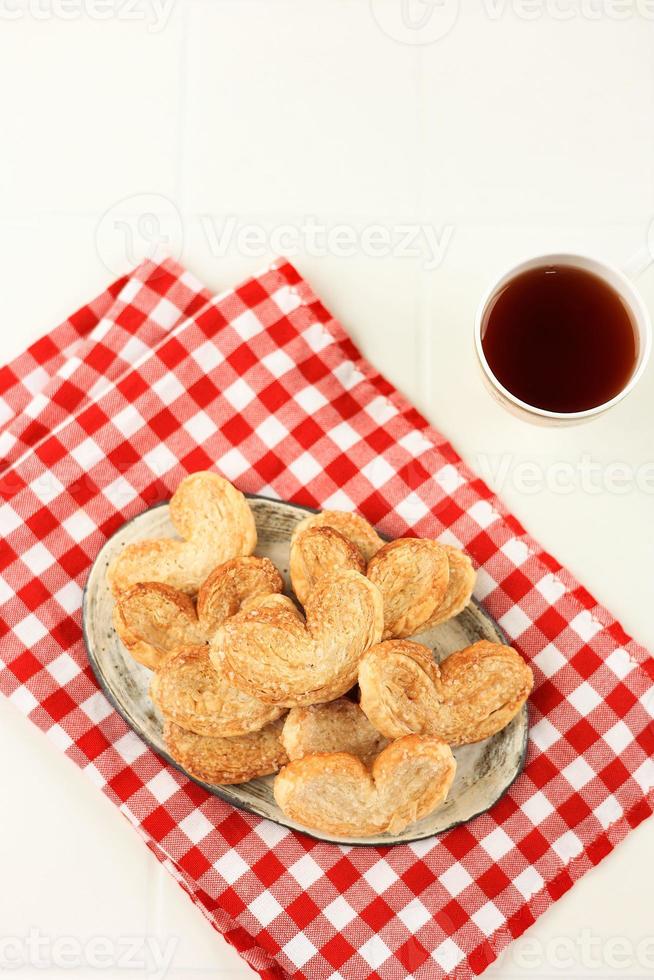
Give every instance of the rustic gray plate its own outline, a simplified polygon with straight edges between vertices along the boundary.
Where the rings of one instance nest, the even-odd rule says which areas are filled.
[[[261,778],[236,786],[218,786],[196,781],[210,792],[245,810],[324,840],[347,844],[387,845],[419,840],[440,833],[487,811],[506,791],[523,768],[528,736],[528,720],[526,706],[509,726],[495,736],[480,743],[455,749],[458,771],[448,799],[439,810],[397,834],[384,834],[363,838],[336,837],[311,831],[286,817],[276,805],[272,792],[272,777]],[[123,526],[104,544],[93,565],[86,584],[83,605],[83,629],[90,663],[97,679],[108,698],[138,735],[170,764],[180,769],[167,753],[162,737],[162,720],[147,694],[151,673],[132,659],[124,650],[112,626],[113,599],[106,583],[106,569],[113,557],[128,543],[152,537],[176,537],[175,531],[168,518],[168,505],[160,505],[145,512]],[[298,506],[254,496],[249,499],[255,516],[259,539],[257,554],[269,557],[281,571],[289,589],[288,568],[289,540],[294,527],[306,516],[307,510]],[[455,619],[414,638],[433,649],[439,662],[453,652],[481,639],[505,643],[505,638],[496,623],[477,604],[473,603]]]

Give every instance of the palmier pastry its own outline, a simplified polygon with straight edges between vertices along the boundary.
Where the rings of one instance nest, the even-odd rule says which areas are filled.
[[[367,575],[380,589],[384,602],[384,638],[411,636],[423,628],[445,597],[449,580],[449,563],[446,551],[436,542],[428,539],[406,538],[396,540],[384,545],[368,563]]]
[[[366,575],[366,563],[359,549],[339,531],[329,526],[310,526],[300,533],[293,536],[290,552],[290,574],[293,590],[302,605],[306,605],[309,594],[323,576],[338,569],[350,569]]]
[[[286,717],[281,738],[290,760],[317,753],[346,752],[370,762],[387,745],[387,740],[374,728],[358,705],[348,699],[340,699],[328,703],[291,709]]]
[[[197,600],[197,615],[200,623],[208,636],[213,635],[226,620],[237,613],[254,599],[276,593],[282,593],[284,583],[281,575],[273,563],[267,558],[250,556],[232,559],[214,569],[200,587]]]
[[[201,736],[182,728],[171,721],[165,720],[163,736],[168,751],[177,764],[193,776],[209,784],[228,784],[243,783],[255,778],[277,772],[288,759],[279,738],[282,725],[281,720],[274,722],[259,731],[233,738],[225,738]]]
[[[439,666],[428,648],[409,641],[386,641],[367,651],[360,663],[359,676],[362,709],[374,726],[387,737],[393,739],[411,733],[436,735],[452,746],[480,741],[497,733],[513,719],[527,699],[533,685],[532,672],[520,655],[510,647],[482,640],[451,655]]]
[[[234,557],[251,554],[256,546],[257,538],[254,517],[245,497],[228,481],[213,472],[198,472],[184,479],[170,500],[169,511],[170,520],[183,540],[169,538],[142,541],[127,545],[108,567],[107,578],[112,592],[117,596],[138,582],[161,582],[190,595],[196,594],[201,584],[216,566]]]
[[[441,623],[459,614],[470,601],[475,581],[474,569],[467,555],[455,548],[426,539],[400,539],[384,545],[372,527],[364,519],[352,514],[326,511],[301,521],[292,535],[290,553],[290,576],[295,593],[303,605],[314,584],[327,572],[342,568],[353,569],[367,574],[381,589],[385,604],[385,638],[404,638]]]
[[[212,737],[233,737],[259,730],[282,715],[284,709],[263,703],[230,685],[210,662],[208,645],[190,646],[173,653],[153,676],[150,688],[151,697],[167,720],[197,734]]]
[[[229,619],[210,642],[211,658],[219,671],[224,668],[231,684],[265,702],[293,707],[333,700],[342,695],[355,684],[360,655],[381,638],[383,623],[383,604],[381,594],[374,584],[356,571],[346,570],[323,577],[307,599],[306,621],[290,601],[279,595],[262,599],[252,608]]]
[[[207,643],[207,637],[197,618],[194,601],[188,596],[162,583],[145,583],[134,585],[119,597],[113,608],[113,625],[123,645],[136,661],[153,670],[157,669],[171,652],[180,646]]]
[[[354,513],[331,510],[325,510],[309,516],[297,524],[292,535],[291,546],[303,532],[311,528],[330,527],[337,531],[357,549],[365,565],[384,543],[372,526],[362,517]]]
[[[118,596],[113,613],[114,626],[124,646],[138,662],[152,669],[157,669],[169,654],[179,647],[206,643],[227,618],[235,614],[252,599],[281,591],[284,585],[281,576],[270,559],[250,556],[232,559],[218,566],[200,586],[196,605],[189,596],[162,583],[139,583]]]
[[[289,763],[274,780],[274,798],[286,815],[306,827],[335,835],[364,836],[385,832],[396,833],[435,810],[446,798],[455,776],[456,764],[449,746],[436,737],[411,735],[393,742],[377,756],[369,770],[359,758],[347,753],[309,755]]]
[[[449,566],[449,577],[447,589],[444,597],[427,622],[421,629],[428,629],[441,624],[460,614],[470,602],[474,588],[476,578],[476,574],[470,558],[466,553],[452,546],[444,544],[443,547],[447,555]]]

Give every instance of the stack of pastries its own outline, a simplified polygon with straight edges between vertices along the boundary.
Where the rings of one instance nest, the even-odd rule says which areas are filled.
[[[179,538],[140,541],[126,546],[108,568],[107,579],[115,600],[113,623],[123,645],[133,658],[153,672],[149,693],[164,719],[164,739],[170,755],[192,776],[212,784],[237,783],[275,773],[274,796],[283,813],[306,827],[337,835],[362,836],[398,831],[436,809],[446,799],[457,769],[451,747],[486,739],[506,726],[523,706],[534,682],[529,667],[512,647],[482,641],[450,655],[439,668],[430,649],[407,639],[459,614],[470,601],[476,576],[469,558],[459,550],[427,539],[407,538],[385,543],[361,516],[326,510],[299,522],[290,540],[289,567],[294,599],[283,594],[283,576],[268,558],[254,556],[258,536],[253,515],[245,496],[219,475],[202,471],[184,479],[171,499],[169,514]]]

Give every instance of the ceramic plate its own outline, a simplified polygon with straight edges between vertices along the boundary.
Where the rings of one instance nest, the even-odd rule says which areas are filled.
[[[504,731],[482,742],[454,749],[457,765],[456,778],[446,803],[431,815],[410,825],[398,834],[384,834],[363,838],[336,837],[307,829],[286,817],[276,805],[272,791],[273,777],[259,778],[241,785],[217,786],[194,780],[210,792],[240,808],[324,840],[348,844],[376,844],[387,845],[423,839],[442,832],[488,810],[505,792],[523,768],[529,727],[526,706]],[[151,537],[177,537],[168,515],[168,505],[160,505],[145,512],[122,527],[107,541],[94,562],[86,586],[83,604],[83,628],[90,662],[96,677],[108,698],[128,723],[157,754],[179,769],[167,752],[162,737],[162,720],[147,694],[152,672],[134,661],[123,648],[112,626],[113,599],[106,583],[106,570],[109,563],[126,544]],[[308,514],[305,508],[260,497],[249,497],[258,530],[257,554],[270,558],[282,573],[289,590],[288,561],[289,541],[294,527]],[[440,662],[451,653],[482,639],[506,643],[500,627],[477,604],[473,603],[455,619],[412,638],[432,648]]]

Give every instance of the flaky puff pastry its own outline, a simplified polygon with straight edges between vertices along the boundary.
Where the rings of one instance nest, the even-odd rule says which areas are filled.
[[[314,585],[327,570],[350,568],[366,573],[381,589],[385,603],[385,638],[405,638],[444,622],[460,613],[470,601],[475,581],[475,573],[469,557],[456,548],[426,539],[399,539],[385,545],[373,529],[363,518],[347,513],[327,511],[303,520],[297,527],[291,539],[290,558],[290,574],[294,591],[302,605]]]
[[[452,546],[443,544],[448,560],[449,568],[449,577],[447,589],[444,597],[422,629],[427,629],[437,626],[458,615],[464,610],[471,600],[476,580],[476,574],[471,560],[467,554]]]
[[[344,694],[356,681],[359,661],[361,654],[381,638],[383,626],[383,600],[375,585],[356,571],[345,570],[323,577],[307,599],[306,620],[286,597],[274,596],[262,599],[252,608],[229,619],[213,638],[210,645],[211,659],[218,670],[223,670],[233,685],[265,702],[293,707],[334,700]]]
[[[252,779],[277,772],[288,759],[279,738],[282,725],[281,720],[274,722],[259,731],[233,738],[221,738],[202,736],[186,730],[167,719],[164,724],[163,737],[168,751],[175,762],[190,774],[207,783],[227,785],[246,782]]]
[[[446,595],[449,579],[449,563],[446,551],[436,542],[428,539],[406,538],[395,540],[383,546],[368,563],[367,575],[380,589],[384,602],[384,638],[396,637],[401,638],[413,635],[425,626]]]
[[[198,472],[184,479],[170,499],[169,518],[182,539],[152,539],[127,545],[108,567],[107,577],[112,593],[117,596],[139,582],[161,582],[189,595],[196,594],[202,582],[216,566],[234,557],[251,554],[256,546],[257,536],[253,514],[243,494],[224,478],[209,472]]]
[[[156,670],[173,650],[185,644],[199,644],[207,642],[206,634],[198,622],[194,602],[190,597],[162,583],[142,583],[133,586],[119,597],[113,608],[113,625],[124,647],[136,661],[152,670]]]
[[[445,742],[435,737],[410,735],[391,743],[375,760],[370,769],[359,759],[347,753],[309,755],[288,764],[274,780],[274,794],[277,804],[286,815],[308,828],[336,835],[365,836],[385,832],[397,833],[408,825],[432,812],[444,802],[454,779],[456,764],[450,748]]]
[[[366,566],[358,548],[337,529],[326,525],[309,527],[293,536],[290,553],[290,571],[293,588],[300,601],[305,604],[308,595],[325,574],[336,569],[351,569],[364,573],[380,590],[384,604],[384,638],[410,636],[422,629],[446,596],[449,579],[449,562],[445,549],[434,541],[414,538],[398,539],[379,547]]]
[[[166,719],[196,734],[212,737],[234,737],[257,731],[281,716],[285,709],[263,703],[232,686],[210,663],[208,645],[190,646],[173,653],[153,676],[150,687],[151,698]]]
[[[157,669],[173,651],[183,646],[208,643],[209,639],[226,620],[254,598],[280,592],[284,586],[281,575],[269,559],[248,556],[232,559],[218,566],[200,586],[196,604],[189,596],[162,583],[139,583],[118,596],[114,608],[113,617],[114,627],[126,649],[138,662],[151,669]]]
[[[311,515],[298,523],[291,537],[291,546],[300,534],[309,529],[328,527],[335,529],[353,545],[358,551],[365,565],[383,545],[383,541],[368,521],[356,514],[332,510],[325,510],[315,514]]]
[[[387,740],[374,728],[358,705],[348,699],[338,699],[328,703],[291,709],[285,719],[281,739],[290,760],[317,753],[347,752],[367,762],[372,760],[387,744]]]
[[[497,733],[513,719],[525,702],[533,686],[533,673],[520,655],[510,647],[486,641],[480,641],[449,656],[439,667],[430,650],[419,644],[408,641],[387,641],[374,646],[362,658],[359,669],[361,708],[375,727],[388,738],[398,738],[409,733],[432,734],[452,745],[460,745],[479,741]]]
[[[254,556],[236,558],[224,563],[213,570],[202,584],[199,590],[197,600],[197,613],[198,619],[209,638],[228,619],[257,598],[282,592],[284,583],[281,575],[269,558]]]
[[[323,576],[338,569],[350,569],[366,575],[366,563],[359,549],[339,531],[329,526],[309,526],[303,532],[293,534],[289,558],[289,568],[293,591],[302,605],[306,605],[308,597],[315,586]]]

